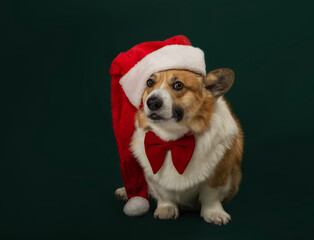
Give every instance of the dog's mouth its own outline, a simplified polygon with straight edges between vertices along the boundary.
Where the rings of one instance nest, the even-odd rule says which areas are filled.
[[[165,121],[170,119],[174,119],[176,122],[180,122],[183,118],[184,114],[184,110],[181,107],[177,106],[173,106],[172,111],[172,116],[169,118],[165,118],[165,116],[163,116],[154,112],[146,116],[149,118],[149,119],[155,122]]]
[[[164,118],[159,115],[155,113],[151,113],[153,114],[148,115],[148,119],[149,118],[153,120],[164,120]]]

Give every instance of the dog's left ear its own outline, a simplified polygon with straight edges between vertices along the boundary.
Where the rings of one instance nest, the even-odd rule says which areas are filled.
[[[209,72],[203,80],[203,83],[206,89],[211,91],[215,98],[217,98],[221,96],[227,92],[231,87],[234,81],[234,72],[230,69],[224,68],[220,68],[222,69],[217,69],[210,72]]]

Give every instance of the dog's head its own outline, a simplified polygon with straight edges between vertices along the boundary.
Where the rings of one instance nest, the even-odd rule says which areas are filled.
[[[145,116],[150,124],[163,125],[171,122],[191,130],[197,133],[207,128],[212,114],[215,101],[221,96],[229,90],[233,83],[234,79],[234,74],[232,70],[228,69],[218,69],[208,73],[206,77],[200,75],[190,71],[184,70],[172,70],[162,71],[152,74],[145,84],[147,85],[142,98]]]

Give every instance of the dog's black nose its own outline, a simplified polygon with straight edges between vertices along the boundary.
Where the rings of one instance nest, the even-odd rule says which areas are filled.
[[[159,110],[157,109],[161,108],[162,104],[162,100],[157,97],[150,97],[147,101],[147,103],[146,103],[149,109],[153,111],[155,110]]]

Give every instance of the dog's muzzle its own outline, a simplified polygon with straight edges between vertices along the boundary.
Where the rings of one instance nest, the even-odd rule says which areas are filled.
[[[146,101],[144,106],[144,110],[147,117],[155,122],[160,122],[159,120],[163,121],[173,119],[177,122],[181,121],[183,118],[184,113],[183,109],[175,105],[168,92],[162,89],[158,89],[151,92]]]
[[[163,120],[164,118],[158,114],[157,114],[159,109],[160,110],[163,105],[163,103],[162,99],[156,96],[152,96],[147,99],[146,104],[151,113],[147,116],[151,119],[154,120]]]

